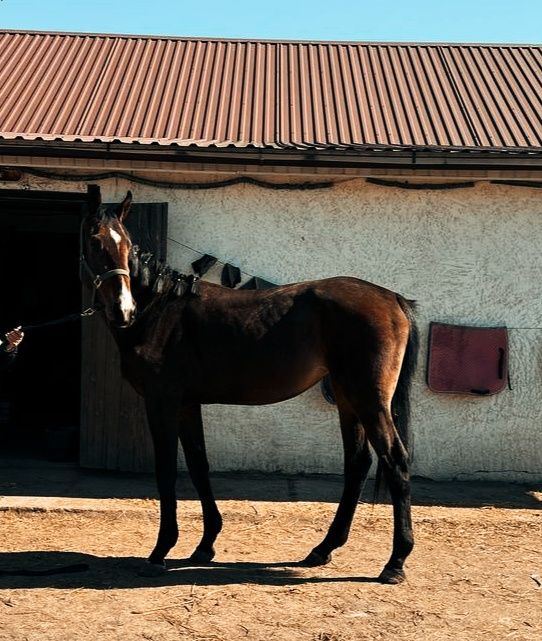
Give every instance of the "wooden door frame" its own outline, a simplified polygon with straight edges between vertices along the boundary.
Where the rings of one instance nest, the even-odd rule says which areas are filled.
[[[148,472],[154,469],[153,447],[146,421],[145,405],[142,399],[121,375],[120,360],[117,346],[101,315],[95,315],[85,321],[82,337],[82,361],[87,365],[82,374],[82,406],[88,409],[81,416],[81,436],[80,463],[82,467],[135,472]],[[144,251],[151,251],[161,259],[166,259],[168,202],[152,203],[135,203],[126,222],[135,243],[140,245]],[[140,216],[135,215],[140,207]]]

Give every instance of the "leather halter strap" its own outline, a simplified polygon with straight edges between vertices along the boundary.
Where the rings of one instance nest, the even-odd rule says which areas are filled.
[[[95,289],[99,288],[105,280],[117,275],[123,275],[130,276],[130,272],[127,270],[119,268],[109,270],[100,274],[95,274],[88,264],[82,252],[80,256],[81,276],[82,281],[82,273],[84,269],[90,278],[92,284]]]

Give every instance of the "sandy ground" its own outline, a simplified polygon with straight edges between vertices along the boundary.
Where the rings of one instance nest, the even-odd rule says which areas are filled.
[[[170,556],[168,573],[155,579],[137,576],[142,558],[150,551],[156,537],[157,501],[143,498],[43,498],[18,495],[19,486],[4,483],[0,514],[2,535],[0,570],[49,568],[72,563],[88,563],[88,571],[48,576],[0,576],[0,639],[9,641],[117,639],[158,641],[189,640],[214,641],[244,639],[273,640],[344,641],[369,639],[420,640],[499,640],[540,641],[542,632],[542,495],[535,490],[501,485],[494,491],[497,507],[477,499],[476,489],[450,488],[433,484],[413,511],[417,545],[407,564],[407,582],[399,586],[384,586],[375,581],[391,550],[391,506],[360,504],[349,541],[326,567],[306,569],[295,565],[323,536],[336,508],[331,500],[270,500],[255,479],[244,483],[259,500],[222,499],[219,503],[225,522],[214,562],[204,567],[192,567],[183,562],[198,542],[202,525],[198,502],[189,499],[179,501],[180,541]],[[491,486],[477,486],[487,499],[491,496]]]

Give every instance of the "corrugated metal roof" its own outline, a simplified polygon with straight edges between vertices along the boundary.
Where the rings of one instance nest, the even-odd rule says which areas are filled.
[[[206,147],[224,146],[293,149],[352,149],[364,147],[488,149],[538,151],[542,148],[542,46],[521,45],[465,45],[381,43],[282,42],[0,31],[0,138],[6,139],[121,142]]]

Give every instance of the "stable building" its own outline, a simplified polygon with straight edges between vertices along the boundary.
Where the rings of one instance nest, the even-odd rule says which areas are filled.
[[[30,327],[16,367],[3,385],[0,439],[21,451],[57,439],[78,437],[80,464],[89,467],[136,471],[152,469],[152,453],[141,400],[121,378],[115,343],[99,316],[53,325],[42,324],[88,307],[89,295],[78,279],[79,227],[88,184],[99,184],[104,202],[119,202],[130,188],[136,202],[128,224],[136,242],[187,274],[204,255],[217,259],[202,277],[229,285],[255,287],[341,275],[357,276],[415,299],[422,346],[412,401],[414,452],[413,473],[435,479],[495,479],[529,481],[542,479],[542,191],[542,47],[527,45],[482,45],[256,41],[11,31],[0,31],[0,227],[1,331],[20,324]],[[337,413],[318,385],[296,399],[265,407],[209,406],[203,411],[211,469],[296,473],[340,473],[343,467]],[[229,283],[223,273],[240,275]]]

